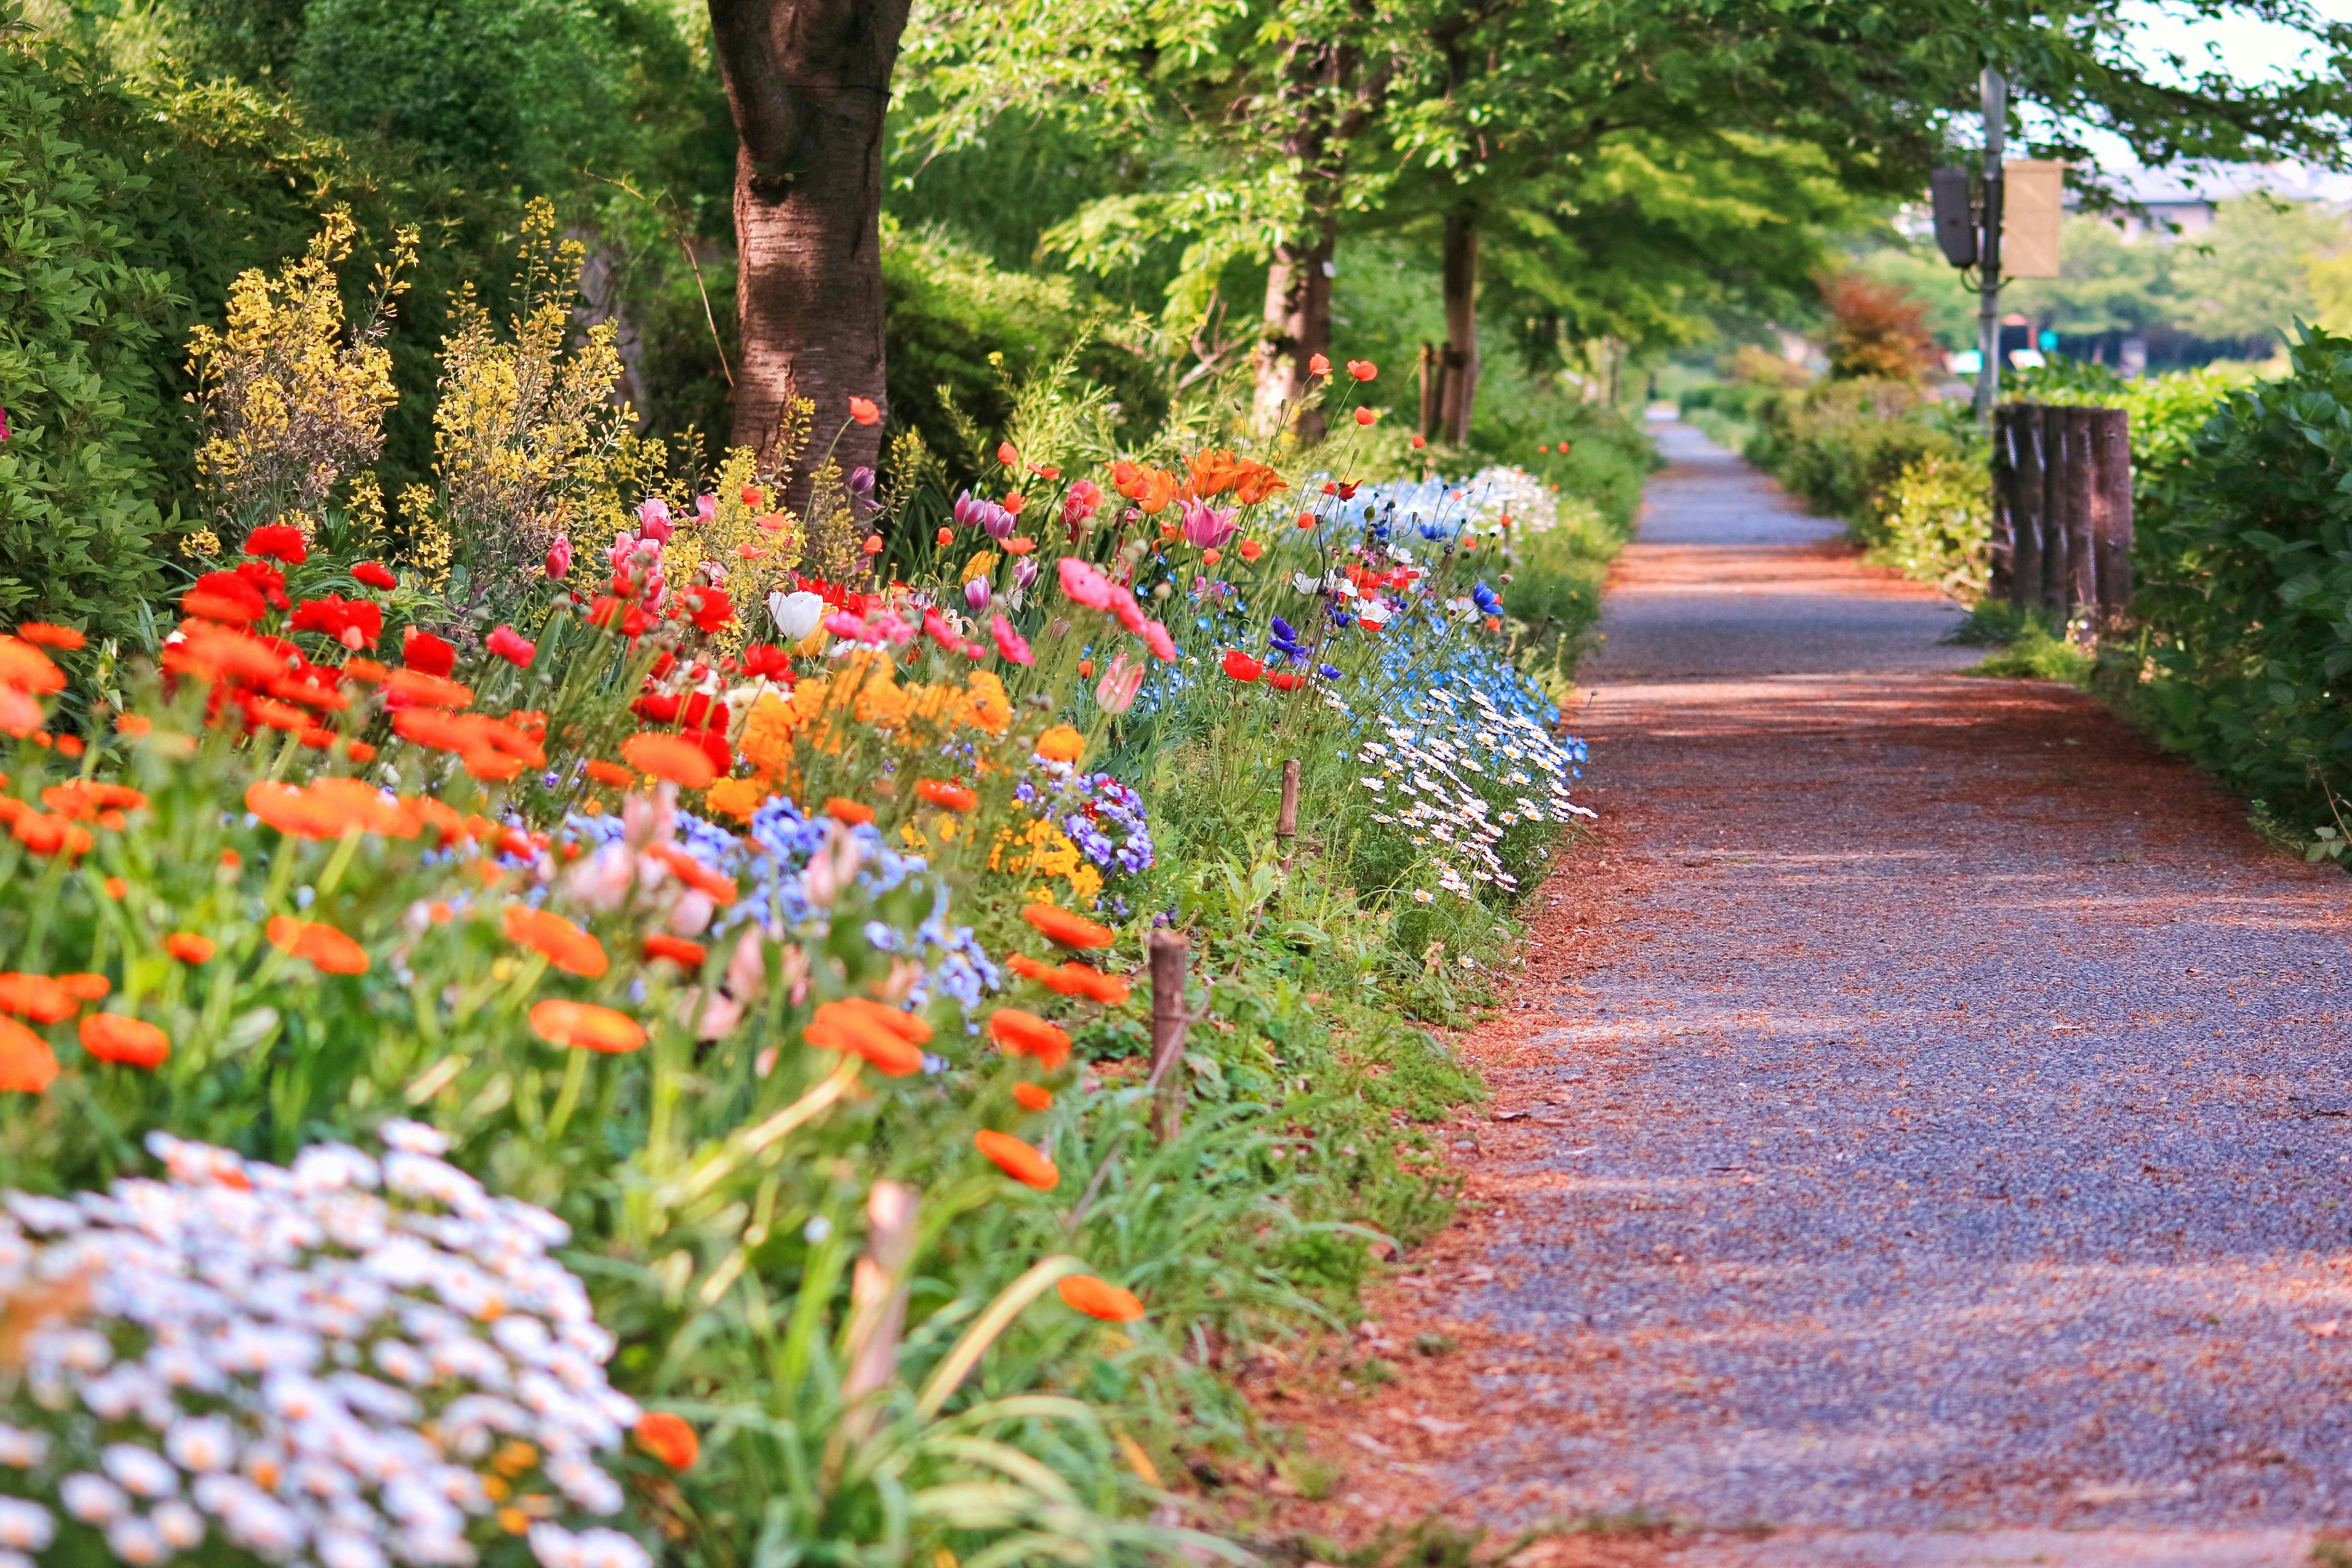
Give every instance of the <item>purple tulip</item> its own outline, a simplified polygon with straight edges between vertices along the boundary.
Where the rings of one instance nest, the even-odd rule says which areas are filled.
[[[1016,588],[1025,591],[1036,582],[1042,569],[1034,556],[1024,556],[1018,559],[1013,571],[1013,581]]]
[[[985,609],[991,601],[992,594],[989,581],[983,576],[973,578],[964,584],[964,597],[969,608],[976,614]]]
[[[1238,508],[1217,510],[1196,500],[1185,501],[1183,512],[1182,535],[1187,543],[1202,549],[1220,548],[1232,538],[1237,528]]]

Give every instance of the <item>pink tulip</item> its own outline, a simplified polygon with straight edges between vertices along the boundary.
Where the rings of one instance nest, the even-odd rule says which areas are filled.
[[[550,580],[562,581],[567,576],[572,563],[572,549],[567,534],[559,532],[548,550],[545,561],[545,574]]]
[[[1199,548],[1220,548],[1232,538],[1236,530],[1238,507],[1219,511],[1194,499],[1184,502],[1181,533],[1186,542]]]
[[[1078,558],[1065,556],[1058,564],[1061,584],[1066,595],[1076,603],[1095,610],[1105,610],[1110,608],[1114,588],[1108,578],[1094,565]]]
[[[1124,653],[1114,658],[1096,689],[1097,702],[1107,713],[1122,714],[1131,710],[1147,668],[1139,661],[1130,662]]]

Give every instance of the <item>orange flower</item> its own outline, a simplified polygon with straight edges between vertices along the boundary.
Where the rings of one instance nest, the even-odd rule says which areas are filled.
[[[670,845],[656,844],[649,847],[646,853],[659,862],[681,880],[723,907],[733,904],[738,895],[737,884],[733,880],[712,870],[690,855]]]
[[[200,934],[186,932],[176,932],[166,937],[163,945],[172,957],[186,963],[197,965],[209,962],[217,951],[216,944],[213,940]]]
[[[261,779],[249,786],[244,798],[247,810],[286,836],[318,840],[339,837],[346,828],[359,826],[345,810],[299,787]]]
[[[387,695],[401,698],[419,708],[458,710],[471,706],[475,695],[470,689],[454,680],[410,668],[390,672],[383,684]]]
[[[1034,1056],[1048,1072],[1059,1070],[1067,1061],[1071,1048],[1070,1037],[1061,1028],[1033,1014],[1020,1008],[1006,1007],[996,1009],[988,1021],[989,1037],[1009,1054]]]
[[[1044,1111],[1052,1106],[1055,1099],[1051,1092],[1040,1086],[1026,1082],[1019,1082],[1013,1086],[1012,1092],[1016,1102],[1026,1109],[1034,1111]]]
[[[36,854],[77,856],[87,851],[95,841],[89,833],[66,817],[27,811],[16,816],[11,828],[12,835]]]
[[[710,757],[699,745],[673,734],[647,731],[632,736],[623,744],[623,757],[630,764],[646,774],[691,789],[705,788],[718,773]]]
[[[1117,1006],[1125,1004],[1130,993],[1130,984],[1123,978],[1104,973],[1087,965],[1073,962],[1065,962],[1056,972],[1061,984],[1047,983],[1064,994],[1081,994],[1108,1006]]]
[[[91,1056],[104,1061],[152,1069],[166,1059],[170,1052],[170,1038],[160,1027],[142,1020],[121,1014],[99,1013],[83,1019],[78,1031],[81,1044]]]
[[[63,672],[48,657],[29,642],[15,637],[0,636],[0,684],[28,693],[51,694],[63,690],[66,681]]]
[[[1078,1275],[1066,1278],[1058,1283],[1057,1292],[1063,1301],[1075,1310],[1099,1320],[1118,1322],[1137,1321],[1146,1314],[1141,1301],[1131,1293],[1093,1276]]]
[[[136,739],[151,733],[153,727],[152,720],[141,715],[125,712],[119,715],[115,721],[115,727],[119,733]]]
[[[1016,1138],[992,1130],[982,1130],[973,1135],[976,1148],[1008,1175],[1037,1190],[1052,1190],[1058,1183],[1058,1171],[1050,1160]]]
[[[267,939],[275,947],[297,958],[305,959],[327,973],[359,974],[370,969],[370,956],[360,944],[345,933],[325,922],[301,921],[290,916],[273,916],[266,927]]]
[[[633,1430],[637,1440],[646,1450],[675,1471],[690,1468],[698,1457],[698,1438],[692,1426],[680,1416],[670,1412],[650,1411],[643,1414]]]
[[[919,1045],[930,1036],[929,1026],[920,1019],[860,998],[822,1004],[803,1030],[803,1040],[816,1048],[846,1051],[863,1058],[886,1076],[903,1077],[920,1069],[923,1061]]]
[[[99,820],[105,813],[141,809],[148,804],[144,793],[121,784],[74,780],[44,788],[41,794],[42,804],[54,813],[81,820]]]
[[[0,1012],[22,1015],[45,1024],[61,1020],[77,1011],[79,1004],[73,993],[56,980],[44,974],[12,973],[0,973]]]
[[[609,960],[597,939],[570,921],[551,911],[514,903],[506,910],[502,927],[508,939],[540,952],[558,969],[585,978],[598,978],[606,973]]]
[[[624,791],[633,786],[636,781],[636,775],[632,770],[620,764],[602,760],[590,760],[584,765],[583,771],[590,779]]]
[[[853,420],[861,425],[870,426],[878,422],[881,416],[879,409],[875,400],[853,395],[847,398],[848,408]]]
[[[848,826],[869,824],[875,820],[876,814],[872,807],[838,796],[827,797],[824,805],[824,812],[835,820]]]
[[[463,766],[468,774],[483,782],[501,783],[509,781],[521,772],[525,765],[522,758],[493,751],[479,750],[464,752]]]
[[[551,1044],[610,1054],[623,1054],[637,1050],[646,1042],[646,1031],[632,1018],[609,1007],[552,997],[535,1004],[529,1014],[532,1029]]]
[[[1075,763],[1084,754],[1085,741],[1081,732],[1070,725],[1055,725],[1044,731],[1035,745],[1035,753],[1054,762]]]
[[[1255,562],[1264,553],[1264,545],[1255,539],[1244,539],[1238,546],[1239,552],[1245,562]]]
[[[245,699],[246,710],[254,723],[285,731],[299,732],[311,727],[311,716],[299,707],[268,697],[249,696]]]
[[[1023,918],[1049,939],[1068,947],[1087,949],[1108,946],[1115,939],[1115,933],[1108,928],[1072,912],[1049,904],[1033,903],[1023,910]]]
[[[69,650],[79,649],[86,646],[86,638],[82,633],[72,628],[42,622],[26,622],[18,626],[16,635],[26,642]]]
[[[112,989],[111,983],[102,973],[70,973],[57,976],[56,981],[68,994],[83,1002],[94,1002],[104,998]]]
[[[644,938],[643,952],[647,960],[666,959],[690,970],[698,970],[707,960],[707,949],[703,944],[686,939],[664,933],[653,933]]]
[[[49,1044],[41,1037],[13,1019],[0,1018],[0,1091],[37,1094],[44,1093],[58,1074],[58,1067]]]
[[[914,786],[915,792],[919,797],[932,805],[957,813],[969,812],[978,805],[978,796],[971,790],[945,781],[925,778],[917,781]]]

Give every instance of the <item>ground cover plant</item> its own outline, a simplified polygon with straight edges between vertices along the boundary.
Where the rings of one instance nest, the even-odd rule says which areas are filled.
[[[12,1324],[0,1431],[0,1544],[46,1560],[586,1564],[1106,1561],[1226,1547],[1186,1530],[1189,1457],[1256,1442],[1218,1370],[1256,1344],[1345,1316],[1369,1260],[1443,1224],[1452,1194],[1419,1129],[1479,1089],[1428,1029],[1491,998],[1519,893],[1538,882],[1567,824],[1581,752],[1519,666],[1500,588],[1564,509],[1525,472],[1381,484],[1356,443],[1252,447],[1205,405],[1115,445],[1101,390],[1055,365],[1021,385],[979,486],[945,492],[914,437],[889,484],[831,460],[830,443],[876,409],[800,405],[773,468],[742,449],[697,473],[617,416],[609,334],[567,328],[578,258],[537,212],[507,312],[461,311],[441,353],[432,477],[389,499],[371,467],[392,400],[376,325],[402,275],[346,279],[340,227],[287,268],[241,279],[225,328],[195,344],[210,513],[172,593],[89,626],[22,621],[0,640],[0,729],[14,739],[0,795],[0,1279]],[[1189,1037],[1167,1083],[1148,1082],[1143,943],[1161,929],[1190,940]],[[1376,365],[1318,366],[1313,394],[1344,431]],[[1281,758],[1301,763],[1302,836],[1274,837]],[[780,466],[815,475],[805,508],[781,504]]]

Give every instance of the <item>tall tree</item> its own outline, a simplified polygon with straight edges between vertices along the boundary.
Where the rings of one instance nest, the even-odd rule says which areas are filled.
[[[819,454],[829,448],[844,468],[879,463],[881,424],[847,422],[836,445],[828,438],[856,396],[886,407],[883,287],[879,228],[885,116],[910,0],[709,0],[714,44],[739,139],[734,202],[739,254],[738,297],[741,339],[733,426],[734,442],[767,451],[788,419],[793,398],[809,398],[816,407]],[[805,465],[786,486],[786,505],[804,507],[812,477]]]

